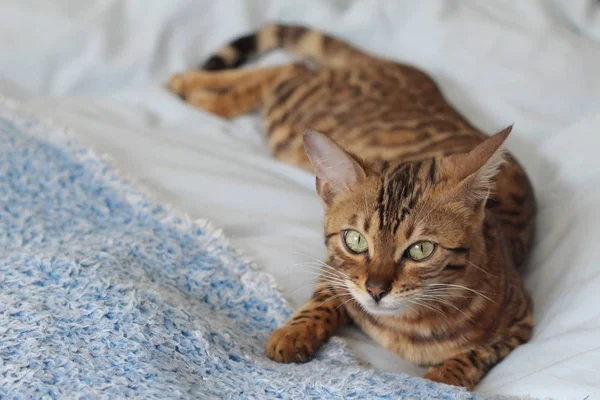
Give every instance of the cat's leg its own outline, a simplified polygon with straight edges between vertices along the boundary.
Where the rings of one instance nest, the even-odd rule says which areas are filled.
[[[294,315],[284,326],[274,331],[269,338],[266,349],[267,356],[276,361],[284,363],[297,363],[309,361],[314,355],[320,346],[326,342],[339,327],[348,323],[349,318],[343,304],[351,295],[334,291],[328,284],[321,282],[317,286],[312,299],[299,310]]]
[[[426,374],[425,378],[440,382],[458,386],[463,386],[472,390],[487,373],[492,368],[506,357],[515,348],[529,341],[533,331],[533,319],[530,301],[525,301],[523,307],[519,309],[519,314],[512,319],[508,325],[504,338],[493,343],[479,345],[464,353],[430,368]]]
[[[191,71],[175,75],[169,80],[169,88],[190,104],[225,118],[231,118],[248,113],[257,109],[263,104],[265,97],[269,95],[273,87],[284,79],[286,79],[305,67],[295,64],[281,66],[238,70],[212,71]]]
[[[241,82],[252,80],[257,80],[272,79],[294,66],[292,65],[286,65],[282,66],[267,67],[248,69],[234,69],[217,71],[197,70],[192,70],[182,73],[173,75],[169,81],[169,88],[177,94],[184,95],[200,90],[221,90],[229,88]]]
[[[497,364],[505,358],[513,349],[529,340],[531,334],[531,330],[521,332],[523,336],[514,336],[504,341],[501,341],[491,345],[480,346],[430,368],[425,376],[426,379],[457,386],[462,386],[472,390],[493,366]]]

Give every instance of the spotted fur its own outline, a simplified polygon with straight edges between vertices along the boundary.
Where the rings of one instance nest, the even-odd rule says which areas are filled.
[[[277,158],[317,173],[317,189],[326,206],[325,241],[329,256],[313,296],[283,327],[275,331],[267,343],[266,354],[279,362],[307,362],[337,328],[351,321],[386,348],[411,361],[428,367],[427,379],[473,388],[493,366],[530,338],[533,327],[531,302],[518,273],[526,264],[531,250],[535,220],[535,199],[527,175],[515,159],[501,151],[511,128],[487,138],[449,105],[432,79],[417,68],[372,56],[330,36],[299,26],[269,25],[258,32],[237,39],[213,55],[199,71],[190,71],[171,77],[170,88],[189,103],[229,119],[262,108],[269,147]],[[250,69],[234,69],[249,60],[279,47],[320,65],[315,70],[302,63]],[[424,239],[437,243],[434,255],[422,262],[415,262],[405,255],[409,245]],[[359,230],[369,242],[369,250],[363,254],[352,254],[343,242],[347,229]],[[369,296],[367,286],[384,293],[379,303]]]

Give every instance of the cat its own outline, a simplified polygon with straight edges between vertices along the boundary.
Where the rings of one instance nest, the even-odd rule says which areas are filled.
[[[276,158],[316,173],[316,189],[326,209],[324,225],[327,256],[312,298],[282,327],[272,333],[266,346],[266,356],[281,363],[308,362],[340,326],[353,322],[385,348],[414,363],[428,367],[425,379],[473,389],[489,370],[518,346],[528,342],[533,331],[532,303],[519,275],[530,256],[535,226],[535,200],[532,186],[521,165],[503,149],[512,126],[488,137],[476,129],[447,102],[431,77],[414,67],[370,55],[338,39],[306,27],[271,24],[257,32],[236,39],[213,55],[200,69],[173,75],[169,82],[170,89],[192,105],[229,119],[262,108],[268,144]],[[235,69],[250,59],[279,47],[319,65],[314,69],[302,62],[270,67]]]

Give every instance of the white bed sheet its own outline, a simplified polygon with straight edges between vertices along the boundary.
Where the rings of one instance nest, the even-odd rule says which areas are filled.
[[[482,393],[523,394],[561,399],[600,399],[600,311],[598,306],[600,246],[600,162],[597,155],[600,142],[600,42],[596,41],[599,25],[583,11],[594,8],[594,1],[437,1],[311,1],[159,0],[56,0],[49,2],[29,0],[4,0],[0,17],[0,93],[20,98],[37,111],[71,126],[84,141],[112,157],[122,170],[155,193],[160,199],[195,218],[206,218],[223,228],[232,243],[277,278],[282,292],[297,307],[310,295],[313,276],[301,263],[324,257],[321,223],[323,213],[311,175],[272,159],[264,144],[260,119],[251,115],[229,122],[189,107],[163,89],[168,75],[198,65],[212,50],[238,34],[253,30],[270,20],[305,23],[335,33],[372,52],[416,64],[433,74],[447,96],[475,125],[488,132],[516,122],[508,146],[531,174],[539,200],[539,236],[526,282],[534,297],[537,325],[533,341],[518,349],[492,371],[477,388]],[[382,369],[419,374],[423,372],[377,346],[356,331],[349,330],[344,335],[357,354]],[[264,63],[288,60],[282,54],[274,54]]]

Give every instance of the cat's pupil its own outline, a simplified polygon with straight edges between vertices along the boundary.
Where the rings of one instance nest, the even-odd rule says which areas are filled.
[[[364,253],[367,249],[367,241],[365,237],[361,234],[356,231],[352,230],[348,230],[345,234],[345,243],[347,247],[352,251],[356,253]]]

